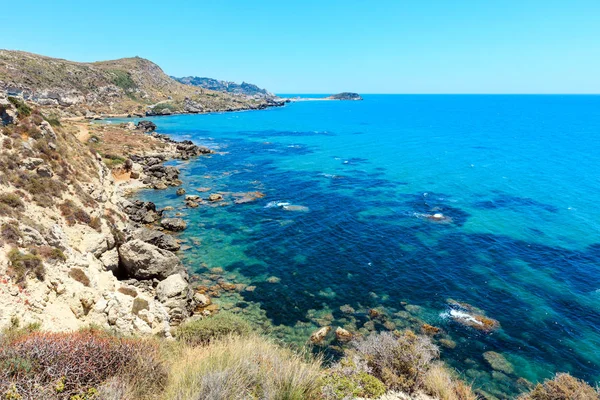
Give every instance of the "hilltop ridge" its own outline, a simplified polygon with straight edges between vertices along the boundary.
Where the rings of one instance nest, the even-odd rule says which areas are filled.
[[[238,96],[183,84],[166,75],[158,65],[149,60],[139,57],[84,63],[49,57],[20,51],[0,50],[0,92],[14,96],[20,96],[41,106],[54,107],[66,116],[80,116],[89,113],[155,115],[166,115],[176,113],[193,113],[260,109],[284,104],[273,99]]]
[[[276,98],[274,94],[251,83],[243,82],[240,84],[233,82],[204,77],[189,76],[185,77],[171,77],[181,83],[188,85],[200,87],[206,89],[228,93],[236,95],[251,96],[258,98]]]

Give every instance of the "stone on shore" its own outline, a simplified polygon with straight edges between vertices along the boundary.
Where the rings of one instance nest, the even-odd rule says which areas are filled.
[[[220,194],[214,193],[209,195],[208,200],[212,202],[222,201],[223,200],[223,196]]]
[[[161,220],[161,226],[166,229],[175,232],[182,231],[186,229],[187,228],[187,224],[186,223],[183,219],[179,218],[165,218]]]
[[[343,342],[347,342],[351,340],[353,336],[352,333],[345,329],[340,327],[336,327],[335,334],[338,341]]]
[[[156,130],[157,126],[153,122],[145,120],[143,120],[137,123],[137,129],[141,130],[144,132],[152,132]]]
[[[156,278],[162,280],[173,274],[183,271],[183,267],[178,257],[173,253],[138,239],[135,239],[126,243],[119,248],[120,263],[129,277],[143,280]]]
[[[318,344],[322,342],[329,333],[331,331],[331,327],[330,326],[326,326],[319,329],[312,333],[310,337],[310,341],[314,344]]]
[[[181,246],[173,236],[164,233],[156,230],[145,228],[140,228],[133,232],[132,237],[138,239],[156,246],[162,249],[172,251],[178,251]]]

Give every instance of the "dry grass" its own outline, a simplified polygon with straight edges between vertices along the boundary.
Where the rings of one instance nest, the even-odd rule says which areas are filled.
[[[558,373],[553,380],[547,380],[541,384],[537,384],[530,392],[520,396],[518,400],[596,400],[600,399],[600,393],[585,382],[574,377],[566,373]]]
[[[395,390],[401,390],[410,393],[422,387],[425,375],[434,360],[439,357],[439,349],[434,345],[429,337],[414,334],[412,331],[405,331],[396,336],[387,332],[372,334],[363,339],[352,342],[354,348],[359,357],[367,363],[373,375],[385,383],[388,388]]]
[[[423,385],[427,393],[441,400],[477,400],[478,397],[473,392],[471,387],[464,382],[458,379],[452,374],[448,368],[441,363],[434,363],[424,376]]]
[[[248,322],[237,315],[225,312],[222,312],[215,315],[205,318],[187,322],[181,325],[176,332],[176,338],[185,343],[193,346],[206,344],[213,340],[225,337],[230,335],[243,336],[249,335],[253,330],[251,326]]]
[[[277,345],[264,338],[256,336],[248,337],[228,337],[211,343],[207,346],[201,347],[185,348],[172,367],[169,381],[164,398],[176,400],[198,399],[211,400],[243,399],[247,398],[300,400],[305,399],[319,399],[320,362]]]

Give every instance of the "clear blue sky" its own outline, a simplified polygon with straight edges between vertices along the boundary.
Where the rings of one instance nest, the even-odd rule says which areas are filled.
[[[104,60],[138,55],[156,62],[166,73],[177,76],[192,75],[255,83],[276,93],[328,93],[348,90],[364,93],[600,93],[600,0],[473,0],[403,1],[399,0],[357,1],[352,0],[252,1],[225,0],[221,1],[93,1],[27,0],[27,6],[15,3],[3,8],[0,18],[0,48],[15,49],[79,61]]]

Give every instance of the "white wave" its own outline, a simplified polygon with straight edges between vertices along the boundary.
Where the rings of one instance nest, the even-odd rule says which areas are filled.
[[[471,315],[463,311],[458,310],[454,309],[449,310],[451,311],[447,311],[440,314],[440,317],[446,319],[451,318],[455,320],[463,321],[467,321],[470,323],[479,325],[483,325],[484,324],[480,321],[476,319]]]

